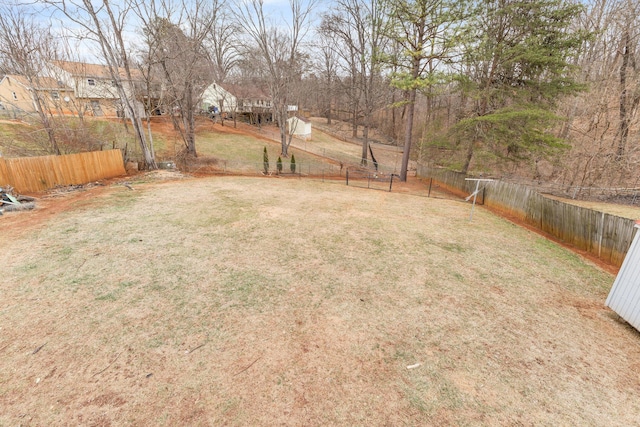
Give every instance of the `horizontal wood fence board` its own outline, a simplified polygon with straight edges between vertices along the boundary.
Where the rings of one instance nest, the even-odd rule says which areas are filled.
[[[493,181],[485,185],[484,196],[484,205],[490,208],[522,221],[568,244],[595,256],[605,262],[615,266],[621,265],[636,232],[633,220],[619,217],[545,197],[532,188],[527,186],[499,181]],[[474,191],[465,179],[465,174],[418,165],[418,177],[430,178],[455,194],[465,197]]]
[[[10,185],[17,191],[21,193],[37,192],[60,186],[84,184],[93,181],[124,175],[125,171],[121,150],[108,150],[57,156],[49,156],[14,158],[0,158],[0,187]]]

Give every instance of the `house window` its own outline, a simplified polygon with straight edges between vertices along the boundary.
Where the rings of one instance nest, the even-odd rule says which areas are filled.
[[[59,92],[57,91],[52,91],[51,94],[51,98],[54,100],[59,100],[60,98]]]
[[[18,100],[18,98],[16,92],[12,92],[12,95],[14,100]]]
[[[95,86],[96,84],[95,79],[87,79],[87,82],[89,86]]]

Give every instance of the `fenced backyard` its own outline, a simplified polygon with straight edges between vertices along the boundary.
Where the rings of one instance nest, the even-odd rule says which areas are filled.
[[[0,296],[0,425],[488,425],[634,425],[638,419],[640,378],[614,366],[640,367],[639,334],[602,305],[614,277],[564,248],[480,208],[469,223],[469,206],[457,201],[366,190],[307,179],[268,179],[253,177],[218,177],[155,183],[140,177],[133,191],[117,184],[52,199],[50,208],[2,217]],[[76,206],[79,199],[82,207],[51,215],[52,206]]]
[[[588,253],[611,265],[620,266],[636,232],[633,220],[578,206],[550,198],[538,193],[535,189],[522,185],[498,181],[483,184],[482,203],[488,207],[539,229],[564,242]],[[420,177],[433,180],[443,187],[461,196],[467,196],[473,192],[476,184],[466,179],[466,175],[448,170],[431,168],[420,165],[417,172]]]

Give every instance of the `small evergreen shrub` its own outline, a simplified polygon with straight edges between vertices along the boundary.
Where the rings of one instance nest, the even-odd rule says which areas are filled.
[[[296,169],[296,165],[295,158],[294,154],[291,155],[291,160],[290,167],[291,173],[295,173]]]
[[[265,175],[268,174],[269,170],[269,161],[268,154],[266,146],[264,147],[263,156],[263,163],[264,173]]]
[[[277,165],[276,163],[278,174],[282,173],[283,166],[282,161],[280,155],[277,160]]]

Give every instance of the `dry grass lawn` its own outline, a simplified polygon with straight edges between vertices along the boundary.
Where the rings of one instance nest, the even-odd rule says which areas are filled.
[[[640,412],[640,335],[602,305],[614,278],[558,245],[478,208],[469,223],[469,205],[455,201],[420,197],[304,180],[226,177],[135,185],[135,192],[117,185],[43,202],[35,212],[8,214],[0,218],[0,422],[1,426],[124,425],[190,426],[247,425],[363,426],[436,425],[637,425]],[[55,207],[66,204],[70,208],[57,213]]]

